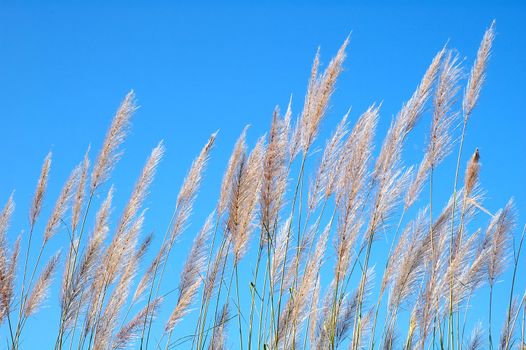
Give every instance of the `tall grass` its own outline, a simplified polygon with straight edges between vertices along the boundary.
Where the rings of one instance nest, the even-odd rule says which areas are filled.
[[[351,124],[350,112],[343,117],[318,157],[313,151],[338,78],[343,69],[349,37],[323,71],[319,51],[315,57],[302,111],[294,121],[291,102],[283,115],[276,107],[269,131],[250,149],[243,129],[225,169],[218,200],[203,197],[211,211],[182,264],[180,278],[166,277],[166,266],[183,260],[173,256],[183,254],[175,243],[188,226],[217,134],[213,133],[193,163],[182,184],[164,236],[155,253],[146,254],[155,240],[142,232],[145,215],[144,203],[165,149],[162,142],[152,150],[114,229],[109,228],[114,190],[107,184],[119,159],[136,105],[131,91],[120,105],[93,166],[89,150],[65,183],[42,233],[37,230],[51,175],[51,153],[45,158],[29,212],[28,230],[10,246],[6,233],[16,205],[12,194],[0,213],[0,324],[3,344],[10,349],[23,349],[23,339],[31,337],[31,319],[46,301],[53,278],[62,272],[56,342],[42,347],[60,349],[186,348],[191,349],[333,349],[345,347],[352,349],[524,349],[526,304],[524,286],[516,285],[524,231],[517,231],[515,210],[512,199],[496,212],[486,210],[480,181],[480,153],[476,149],[465,166],[461,163],[467,127],[476,120],[476,106],[484,82],[496,26],[490,24],[468,75],[454,50],[444,47],[437,53],[423,77],[392,122],[376,153],[374,143],[381,106],[374,103]],[[407,137],[426,114],[432,116],[422,161],[414,167],[404,164],[403,150]],[[495,288],[508,288],[495,283],[510,265],[513,271],[506,311],[495,313],[493,302]],[[452,189],[435,187],[434,172],[451,153],[457,157],[455,172],[451,176]],[[390,242],[385,267],[379,271],[373,259],[381,238]],[[69,244],[58,253],[49,252],[47,243],[59,234],[68,236]],[[185,336],[177,329],[190,311],[196,313],[191,336]],[[487,303],[472,305],[474,295],[484,286],[489,286]],[[469,330],[475,322],[473,308],[487,311],[488,319]],[[438,203],[435,193],[451,193],[447,203]],[[498,337],[493,324],[497,317],[504,325]],[[167,288],[175,292],[174,302],[160,292]],[[162,308],[170,310],[168,319],[156,318]],[[30,256],[39,242],[36,258]],[[240,264],[252,266],[249,274]]]

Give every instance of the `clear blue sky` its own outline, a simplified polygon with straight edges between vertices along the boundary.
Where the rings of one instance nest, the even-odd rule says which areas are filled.
[[[132,132],[125,145],[126,153],[112,177],[117,189],[115,220],[148,154],[161,138],[168,148],[148,200],[147,231],[154,231],[159,241],[168,221],[181,181],[191,161],[211,133],[220,128],[218,139],[189,231],[181,240],[179,256],[183,256],[194,233],[213,206],[226,160],[236,138],[246,124],[251,124],[250,142],[267,130],[274,105],[285,106],[292,93],[294,115],[300,113],[311,63],[317,47],[321,46],[322,62],[327,63],[348,34],[352,32],[347,61],[319,139],[325,138],[347,109],[352,106],[351,121],[372,102],[382,102],[379,134],[384,135],[391,118],[412,92],[433,56],[446,42],[465,59],[466,72],[471,64],[484,31],[494,18],[497,22],[496,38],[487,80],[467,133],[464,161],[475,147],[479,147],[483,164],[481,181],[488,194],[486,205],[491,212],[504,205],[509,197],[515,196],[520,225],[526,220],[525,152],[526,50],[526,3],[519,1],[473,1],[457,2],[405,1],[397,4],[360,2],[352,6],[344,2],[266,2],[260,5],[203,3],[190,6],[175,2],[91,2],[90,6],[78,2],[16,2],[0,1],[0,201],[3,205],[14,188],[17,211],[9,236],[11,240],[27,226],[27,212],[42,160],[50,149],[53,153],[53,168],[44,214],[50,211],[61,185],[90,143],[94,152],[98,150],[115,109],[128,91],[134,89],[141,107],[134,117]],[[24,341],[27,349],[53,341],[58,317],[56,308],[58,295],[55,287],[46,308],[27,323]],[[428,116],[409,140],[407,163],[419,161],[429,123]],[[454,160],[448,160],[437,172],[449,192]],[[174,262],[165,285],[178,283],[179,264]],[[67,243],[63,233],[52,240],[47,253]],[[503,318],[504,293],[497,291],[497,319]],[[526,279],[522,276],[519,290],[523,291]],[[436,195],[442,200],[448,192]],[[498,287],[508,289],[507,281]]]

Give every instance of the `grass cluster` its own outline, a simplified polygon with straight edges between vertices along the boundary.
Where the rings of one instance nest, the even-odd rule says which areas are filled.
[[[51,153],[45,158],[29,212],[28,231],[10,244],[6,236],[15,205],[12,195],[0,212],[0,324],[3,344],[14,350],[23,348],[23,338],[31,336],[30,320],[44,303],[54,276],[60,273],[60,315],[55,343],[44,346],[57,349],[185,348],[190,349],[333,349],[345,347],[352,349],[525,349],[525,294],[518,294],[515,284],[524,231],[517,227],[513,202],[503,203],[502,209],[493,213],[484,208],[479,176],[479,152],[475,149],[467,165],[461,164],[464,138],[484,82],[494,36],[494,23],[486,31],[470,72],[464,73],[456,51],[445,47],[437,53],[416,89],[393,120],[380,146],[373,150],[380,105],[371,105],[352,125],[345,115],[319,154],[313,156],[319,130],[344,63],[347,39],[324,70],[316,54],[301,114],[293,119],[290,103],[284,114],[275,109],[269,132],[248,148],[245,128],[236,143],[225,169],[218,200],[206,199],[212,211],[194,240],[177,283],[166,276],[167,264],[173,262],[177,241],[187,228],[216,136],[212,134],[186,174],[164,236],[154,253],[146,254],[154,239],[142,234],[145,199],[164,151],[162,142],[153,149],[115,226],[110,229],[114,188],[108,185],[136,107],[133,93],[128,94],[118,109],[97,157],[91,162],[89,150],[67,180],[41,233],[39,224],[51,167]],[[421,163],[413,167],[403,164],[404,141],[425,113],[430,115],[431,123]],[[513,269],[506,312],[494,313],[492,301],[497,280],[508,267]],[[452,188],[435,188],[432,180],[436,169],[450,153],[457,159]],[[490,287],[487,302],[475,307],[486,310],[489,321],[472,329],[471,299],[482,286]],[[372,252],[382,236],[391,242],[386,264],[376,276]],[[65,253],[49,256],[48,242],[56,235],[69,235]],[[190,311],[196,313],[192,336],[183,338],[177,329]],[[161,289],[167,285],[178,294],[173,302],[164,302]],[[448,203],[436,203],[435,192],[450,193]],[[241,274],[240,264],[250,257],[251,274]],[[160,308],[172,310],[168,319],[155,318]],[[494,317],[503,318],[501,331],[491,328]],[[488,224],[481,229],[472,229],[474,218]],[[162,329],[162,337],[154,339],[152,330]],[[425,203],[422,209],[412,208],[418,203]]]

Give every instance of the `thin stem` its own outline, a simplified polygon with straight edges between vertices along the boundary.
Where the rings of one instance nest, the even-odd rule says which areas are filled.
[[[357,319],[357,321],[355,329],[353,332],[353,349],[358,349],[358,347],[360,336],[360,332],[362,317],[362,310],[363,300],[365,289],[365,285],[367,274],[367,272],[370,255],[373,239],[374,229],[371,229],[371,234],[368,239],[366,255],[363,269],[362,270],[362,275],[360,284],[359,288],[358,299],[358,307],[357,318],[355,317],[355,321]]]
[[[170,340],[172,335],[173,329],[172,329],[169,333],[166,344],[165,349],[166,350],[170,349],[169,348]]]
[[[241,314],[240,308],[239,287],[238,266],[237,262],[234,265],[235,274],[236,292],[237,300],[238,320],[239,333],[240,349],[242,350],[243,348],[243,338],[242,333]]]
[[[395,233],[395,235],[392,240],[388,255],[388,258],[385,265],[384,272],[388,267],[394,246],[395,242],[397,241],[399,232],[401,227],[401,224],[405,216],[407,210],[407,206],[404,206],[400,219],[399,219]],[[377,323],[377,319],[382,298],[383,298],[383,290],[381,290],[378,297],[377,304],[375,311],[375,315],[371,332],[371,337],[370,348],[374,350],[375,338],[375,332]],[[387,317],[387,312],[386,315]],[[385,326],[385,321],[384,324]]]
[[[288,225],[287,240],[286,240],[284,261],[286,262],[287,258],[288,251],[288,247],[290,240],[292,222],[292,218],[294,214],[297,197],[301,181],[303,174],[307,155],[307,151],[304,151],[303,155],[300,169],[299,174],[291,207],[291,219]],[[278,334],[281,310],[281,306],[283,293],[283,288],[285,276],[285,263],[282,269],[280,286],[278,302],[277,313],[277,322],[275,340],[275,346],[278,347]]]
[[[489,297],[489,324],[488,333],[490,350],[494,349],[493,348],[492,335],[492,299],[493,289],[493,285],[491,282],[490,286]]]
[[[526,321],[526,305],[524,305],[523,308],[522,322],[521,333],[521,345],[524,346],[525,342],[525,337],[526,331],[525,333]],[[523,299],[524,301],[524,298]]]
[[[465,116],[463,124],[459,148],[455,173],[454,187],[453,194],[453,200],[451,226],[450,254],[450,264],[452,263],[452,259],[454,232],[454,223],[456,207],[457,198],[457,190],[460,167],[461,158],[466,128],[467,124],[468,116]],[[451,342],[452,349],[454,350],[453,335],[453,329],[452,325],[453,319],[453,276],[450,277],[449,304],[449,315],[448,330],[449,328],[448,346]]]
[[[28,246],[27,246],[25,259],[23,277],[21,290],[20,295],[20,303],[18,320],[20,321],[22,315],[24,304],[25,296],[24,296],[26,277],[27,273],[28,261],[29,257],[32,238],[32,236],[34,229],[34,225],[31,225],[29,235],[28,242]],[[15,338],[12,337],[12,343],[13,349],[16,349]],[[18,321],[17,323],[17,333],[18,331]]]
[[[268,330],[269,334],[274,333],[274,329],[273,328],[275,323],[274,296],[274,279],[272,273],[272,263],[271,248],[275,253],[275,244],[272,244],[271,237],[267,241],[267,274],[266,278],[268,278],[269,284],[269,299],[267,303],[266,302],[265,318],[268,313],[270,307],[270,325]],[[262,304],[265,302],[262,300]]]
[[[267,282],[267,277],[266,279],[267,273],[268,265],[265,265],[265,272],[263,276],[264,280],[263,281],[263,289],[261,294],[260,315],[258,327],[258,344],[257,349],[261,348],[262,333],[263,323],[263,308],[265,303],[265,299]]]
[[[220,287],[218,288],[218,292],[216,298],[215,308],[214,313],[214,318],[213,325],[212,329],[215,329],[216,326],[219,303],[221,294],[221,289],[222,291],[221,285],[223,282],[227,264],[228,260],[228,254],[230,250],[231,245],[232,241],[224,236],[222,244],[222,250],[226,244],[227,250],[224,256],[223,262],[221,268],[222,269],[219,281],[220,281]],[[230,284],[227,291],[227,295],[226,299],[227,303],[230,293],[230,288],[232,281],[232,275],[230,279]],[[200,349],[200,346],[204,339],[201,339],[201,341],[198,341],[198,349]],[[200,333],[201,337],[204,330],[204,322],[202,325],[202,332]],[[222,253],[217,255],[217,259],[220,259],[222,257]],[[214,340],[214,332],[212,335],[212,343]],[[232,274],[234,272],[232,269]]]
[[[41,246],[34,268],[29,282],[27,291],[24,297],[21,301],[20,310],[20,314],[19,319],[17,323],[17,328],[15,336],[15,344],[14,349],[18,348],[18,344],[22,329],[25,322],[26,317],[23,313],[24,308],[25,310],[27,300],[36,272],[40,260],[45,246],[48,241],[44,240]]]
[[[7,317],[10,334],[11,340],[14,348],[14,339],[12,327],[12,324],[10,316],[10,310],[7,310],[6,315],[7,313]]]
[[[93,199],[94,191],[90,191],[90,194],[86,208],[83,218],[81,228],[79,235],[77,247],[73,247],[75,243],[74,232],[70,247],[70,255],[73,249],[74,251],[74,255],[72,267],[69,263],[68,268],[66,280],[65,293],[68,293],[68,289],[70,288],[69,282],[70,274],[70,267],[72,268],[71,275],[72,279],[74,272],[76,268],[76,264],[79,251],[79,248],[83,234],[85,230],[85,226],[87,219],[88,213]],[[57,338],[58,348],[62,350],[62,340],[64,329],[64,325],[65,319],[68,309],[67,307],[65,310],[62,310],[59,331],[59,335]],[[73,332],[71,337],[70,348],[71,349],[73,342],[78,317],[80,310],[80,304],[75,313],[75,319],[73,328]],[[82,301],[83,291],[82,289],[79,301]]]
[[[253,323],[253,319],[255,302],[255,292],[257,284],[258,275],[260,262],[261,258],[262,248],[261,243],[258,250],[257,261],[254,276],[254,281],[251,285],[251,304],[250,311],[249,324],[248,347],[249,350],[251,349]]]
[[[152,299],[152,294],[156,279],[159,265],[162,261],[157,261],[155,267],[153,276],[148,295],[148,299],[146,308],[146,312],[141,334],[141,338],[140,349],[142,350],[143,348],[146,325],[148,322],[148,332],[146,342],[146,348],[148,347],[148,343],[150,332],[151,325],[153,321],[153,315],[149,318],[150,306]],[[163,241],[161,245],[162,250],[166,242],[171,229],[178,211],[177,204],[171,216],[170,221],[164,236]],[[165,268],[168,257],[172,247],[170,243],[170,246],[164,258],[163,273]],[[162,277],[162,273],[159,281],[157,290],[156,295],[157,297]]]
[[[206,321],[207,314],[209,303],[209,299],[205,300],[205,293],[203,292],[201,300],[201,306],[199,315],[198,319],[196,323],[195,333],[200,335],[199,331],[201,328],[201,322],[205,323]],[[210,265],[212,258],[213,254],[213,250],[215,246],[215,242],[217,234],[220,218],[219,212],[216,216],[216,222],[214,230],[213,238],[211,243],[207,261],[207,266],[205,278],[204,280],[207,281],[210,273]],[[195,344],[196,338],[194,335],[192,342],[192,350]]]
[[[318,231],[321,220],[325,211],[326,205],[328,201],[328,197],[325,197],[324,202],[322,206],[321,211],[316,222],[314,232]],[[309,315],[307,319],[307,328],[305,334],[304,340],[304,344],[303,348],[305,349],[308,336],[309,335],[310,319],[312,315],[309,312]],[[307,255],[307,260],[310,260],[311,256],[312,247],[314,246],[314,241],[312,241],[309,247],[309,251]],[[331,224],[332,226],[332,221],[334,217],[336,211],[334,211],[332,216],[331,219]],[[304,230],[306,230],[307,223],[308,221],[308,217],[305,224]],[[316,280],[315,288],[316,288],[317,282]],[[317,300],[313,300],[313,302],[317,302]]]
[[[507,325],[506,329],[508,329],[510,333],[506,335],[506,339],[505,348],[507,350],[509,347],[509,343],[511,339],[511,328],[510,329],[511,321],[511,317],[513,297],[516,278],[516,274],[522,246],[526,230],[526,225],[525,225],[522,233],[517,252],[514,256],[514,267],[511,286],[509,300],[508,310]]]

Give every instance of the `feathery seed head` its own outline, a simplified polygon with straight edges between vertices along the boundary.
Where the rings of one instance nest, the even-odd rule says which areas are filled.
[[[246,150],[246,132],[249,126],[247,125],[243,130],[236,143],[233,151],[228,162],[227,168],[223,177],[221,186],[220,197],[218,203],[218,215],[222,215],[227,207],[231,195],[234,178],[240,163],[244,157]]]
[[[33,198],[29,216],[30,227],[33,228],[41,210],[44,196],[47,185],[48,177],[51,164],[51,152],[49,152],[46,157],[42,166],[41,172]]]
[[[85,188],[86,186],[87,176],[89,165],[89,156],[88,158],[89,150],[89,146],[85,155],[80,174],[75,195],[74,202],[72,209],[72,232],[74,232],[78,225],[83,204]]]
[[[204,270],[206,262],[206,253],[208,245],[208,241],[212,226],[212,221],[214,214],[210,214],[200,232],[195,239],[191,250],[182,271],[179,286],[179,297],[176,305],[165,327],[166,332],[172,331],[175,326],[189,310],[188,309],[195,298],[198,290],[202,282],[201,276]]]
[[[48,293],[49,288],[51,284],[52,277],[57,268],[60,256],[60,253],[56,253],[50,260],[44,268],[40,276],[34,286],[30,295],[29,296],[25,305],[24,314],[27,318],[32,315],[40,308],[46,297]]]
[[[90,191],[93,192],[108,179],[113,169],[123,153],[119,149],[120,145],[124,142],[127,134],[131,117],[137,108],[135,101],[135,96],[133,91],[130,91],[122,102],[113,119],[110,127],[107,133],[101,150],[94,165],[91,177]]]
[[[495,34],[495,22],[494,20],[486,31],[484,35],[476,56],[466,88],[462,105],[464,114],[465,122],[469,119],[470,115],[478,100],[482,86],[485,80],[487,65],[491,54],[491,50]]]
[[[318,132],[319,126],[326,112],[330,98],[335,88],[335,84],[338,77],[343,70],[342,66],[346,56],[345,51],[349,41],[349,36],[344,42],[336,55],[331,61],[324,72],[318,76],[319,58],[319,49],[316,55],[312,69],[308,88],[305,100],[304,109],[301,117],[300,124],[301,147],[304,153],[307,153],[315,138]]]
[[[52,213],[44,231],[44,242],[47,242],[50,238],[56,234],[58,227],[66,212],[70,206],[74,191],[73,191],[78,182],[81,169],[78,165],[72,172],[64,185],[58,198],[56,202]]]

